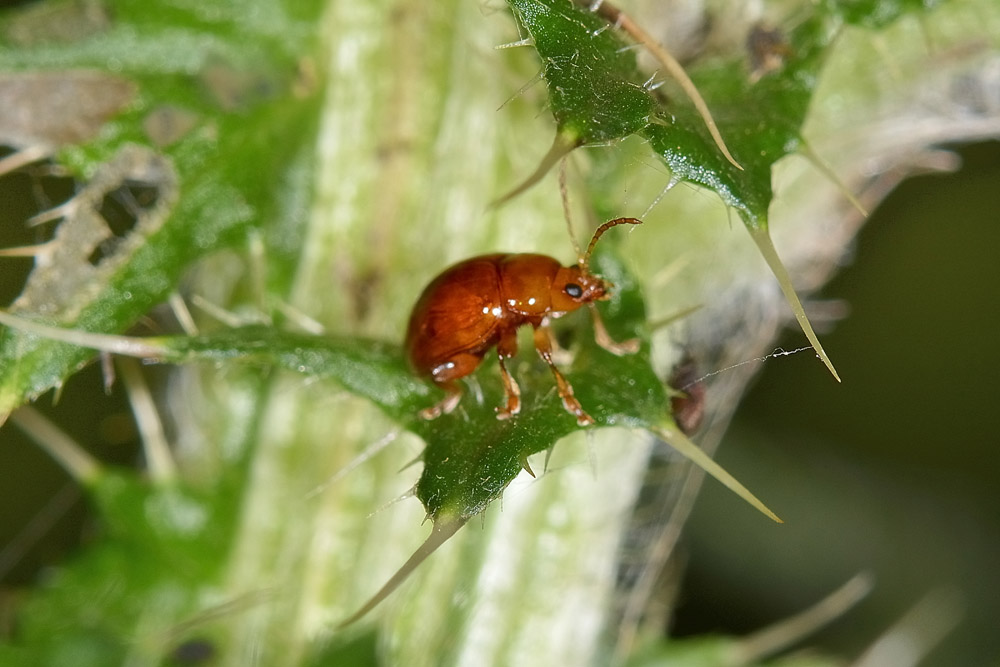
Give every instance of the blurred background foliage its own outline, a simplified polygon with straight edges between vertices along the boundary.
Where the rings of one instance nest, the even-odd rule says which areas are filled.
[[[730,469],[740,470],[751,489],[766,484],[769,500],[787,524],[772,527],[747,520],[748,508],[734,508],[724,490],[706,484],[687,527],[687,568],[674,631],[682,635],[714,631],[743,634],[802,609],[862,569],[875,574],[875,590],[860,606],[809,643],[833,646],[853,656],[929,593],[952,591],[965,607],[959,624],[922,665],[1000,665],[1000,639],[995,632],[1000,614],[1000,482],[1000,413],[996,405],[1000,359],[993,352],[1000,322],[997,212],[1000,208],[1000,142],[958,147],[964,165],[959,173],[917,176],[904,182],[874,213],[859,235],[852,262],[816,297],[842,301],[849,313],[822,337],[845,382],[840,387],[814,370],[815,360],[807,353],[768,360],[743,402],[717,458]],[[802,340],[790,330],[783,348],[794,349]]]

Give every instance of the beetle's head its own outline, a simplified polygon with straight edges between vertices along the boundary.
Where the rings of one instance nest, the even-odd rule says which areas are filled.
[[[576,309],[588,303],[609,298],[613,284],[591,273],[583,267],[577,266],[561,267],[553,280],[551,298],[551,309],[555,312],[568,312]]]
[[[576,266],[561,268],[553,281],[551,297],[551,309],[555,312],[566,312],[574,310],[585,304],[610,298],[610,292],[614,285],[590,272],[589,259],[597,242],[608,229],[623,224],[641,224],[641,220],[634,218],[619,218],[603,223],[595,232],[588,246],[586,253],[580,256]]]

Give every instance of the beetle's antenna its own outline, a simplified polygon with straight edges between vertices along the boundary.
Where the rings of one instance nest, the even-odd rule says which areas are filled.
[[[578,261],[582,261],[582,256],[581,249],[574,231],[572,223],[568,191],[567,182],[567,166],[568,158],[564,157],[560,162],[559,175],[559,186],[564,215],[570,239],[574,248]]]
[[[631,224],[635,225],[642,224],[642,220],[636,218],[622,217],[604,223],[596,230],[592,239],[589,244],[586,254],[581,258],[580,262],[581,268],[588,271],[589,259],[594,248],[597,242],[604,233],[611,228],[623,224]]]

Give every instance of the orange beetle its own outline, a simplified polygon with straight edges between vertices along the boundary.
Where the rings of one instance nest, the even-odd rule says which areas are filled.
[[[588,304],[594,319],[596,342],[618,356],[638,350],[638,340],[615,343],[607,333],[594,302],[607,299],[613,285],[590,272],[588,261],[598,239],[610,228],[622,224],[642,224],[636,218],[619,218],[605,223],[596,230],[585,255],[580,257],[576,266],[564,267],[551,257],[535,254],[492,254],[471,258],[446,269],[426,287],[414,307],[409,320],[405,344],[406,354],[415,372],[430,379],[448,393],[442,401],[419,412],[423,419],[432,419],[454,410],[463,394],[459,379],[473,373],[489,349],[496,346],[507,405],[497,408],[497,419],[509,419],[520,412],[520,389],[505,365],[505,360],[517,353],[517,329],[526,323],[534,327],[534,346],[553,373],[563,405],[581,426],[595,423],[574,396],[572,387],[552,360],[553,344],[549,321]]]

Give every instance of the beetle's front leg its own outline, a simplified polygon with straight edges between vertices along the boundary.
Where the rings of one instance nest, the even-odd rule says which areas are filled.
[[[516,381],[507,369],[505,364],[505,360],[517,354],[517,341],[516,328],[512,328],[502,334],[497,345],[499,364],[506,400],[506,408],[497,408],[497,419],[504,420],[518,414],[520,410],[520,390]]]
[[[573,388],[556,366],[552,358],[552,336],[550,328],[545,324],[534,327],[534,341],[536,349],[545,362],[549,365],[557,384],[558,392],[564,407],[568,412],[576,417],[578,425],[583,426],[594,424],[595,420],[587,414],[574,394]]]
[[[638,338],[629,339],[619,343],[613,340],[607,330],[599,313],[596,303],[592,302],[589,305],[594,327],[595,335],[595,340],[599,346],[617,356],[623,356],[627,354],[633,354],[639,350],[640,346],[640,342]]]

